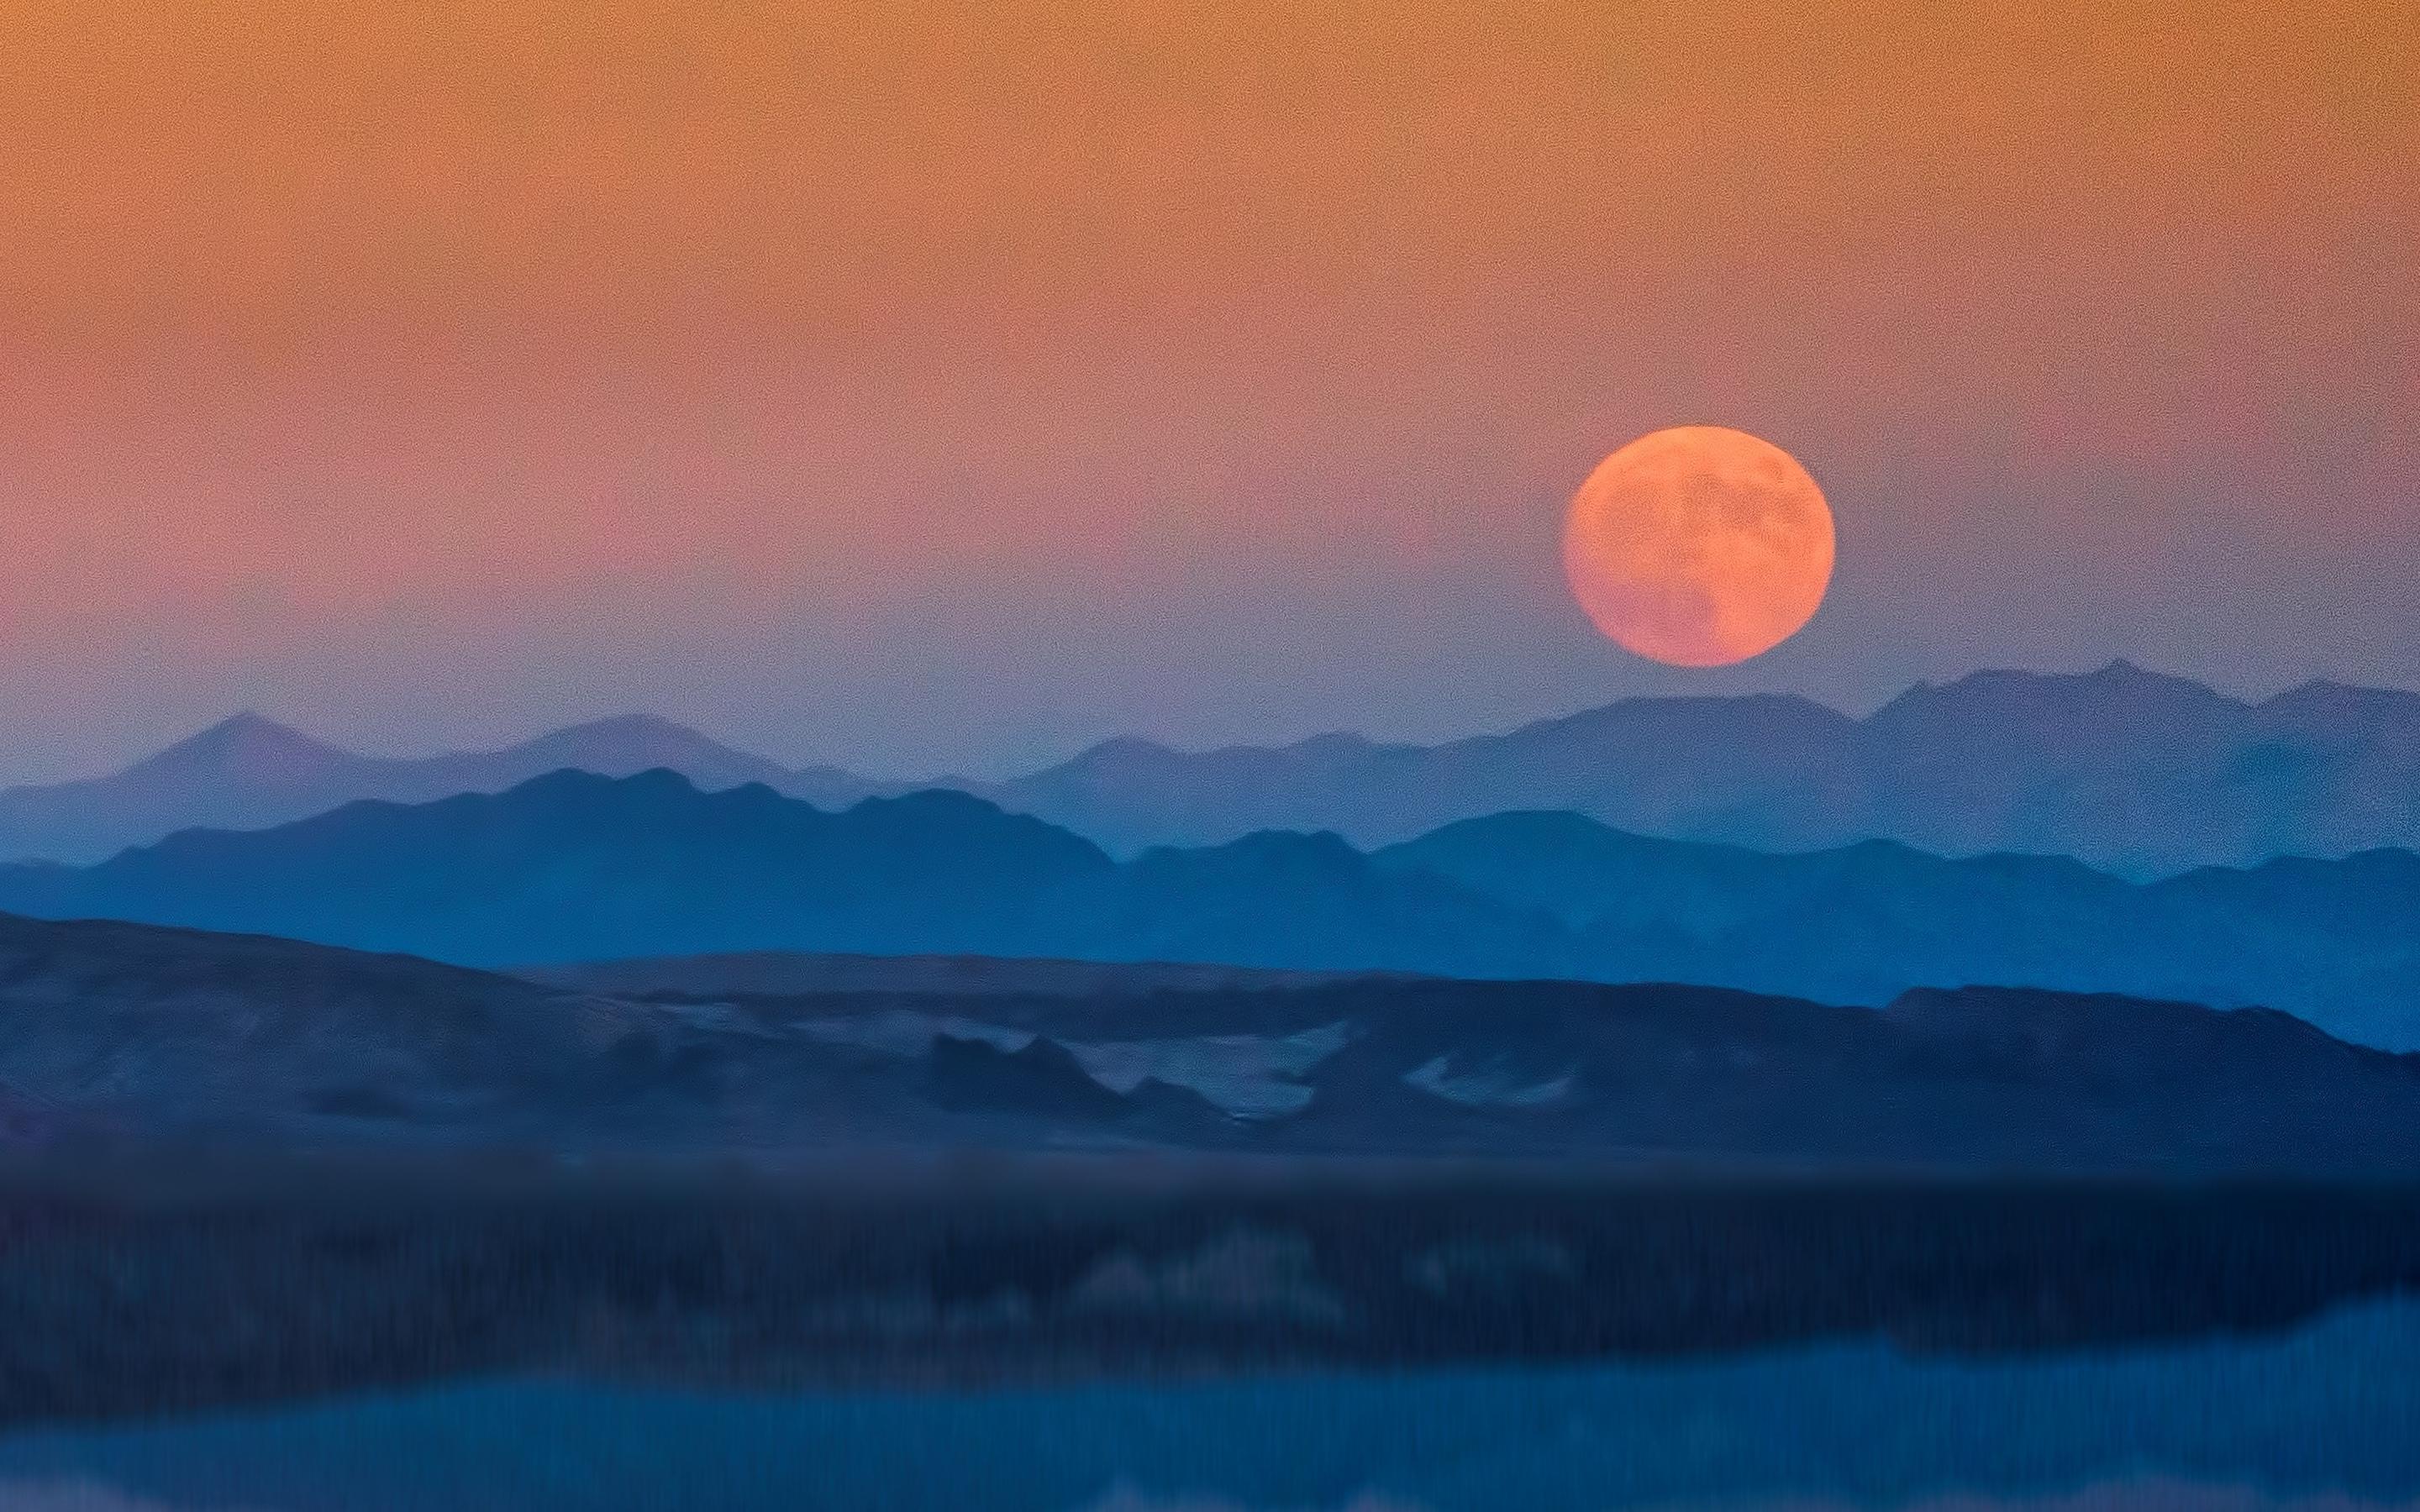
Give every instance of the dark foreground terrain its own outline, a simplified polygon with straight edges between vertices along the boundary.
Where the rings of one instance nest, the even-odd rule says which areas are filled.
[[[2420,1289],[2420,1191],[2384,1186],[1851,1183],[1658,1184],[1548,1174],[1331,1170],[1319,1178],[1094,1162],[761,1176],[516,1169],[481,1165],[101,1172],[19,1172],[0,1200],[0,1427],[144,1415],[458,1379],[556,1375],[765,1388],[861,1384],[979,1385],[1065,1380],[1693,1354],[1880,1336],[1912,1351],[1982,1354],[2095,1348],[2288,1328],[2331,1309]]]
[[[1262,1161],[1505,1159],[1665,1170],[1922,1171],[1962,1178],[2022,1175],[2420,1180],[2420,1057],[2348,1044],[2282,1012],[2007,989],[1916,990],[1875,1010],[1699,987],[1362,977],[1306,982],[1140,966],[1074,983],[1054,968],[892,972],[885,985],[839,991],[597,990],[289,941],[106,922],[47,922],[0,916],[0,1147],[55,1156],[79,1150],[453,1151],[510,1147],[592,1157],[781,1162],[991,1150],[1179,1151]]]

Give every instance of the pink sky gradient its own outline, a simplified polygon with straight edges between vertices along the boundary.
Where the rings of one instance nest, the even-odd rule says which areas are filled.
[[[644,706],[780,755],[906,772],[1025,765],[1121,730],[1196,743],[1353,728],[1441,737],[1637,691],[1790,687],[1849,705],[1980,664],[2085,667],[2120,655],[2254,692],[2317,676],[2420,683],[2420,21],[2407,5],[2061,4],[1995,19],[1952,5],[1541,4],[1516,27],[1450,6],[1015,4],[955,15],[876,4],[841,28],[812,6],[380,7],[169,3],[151,11],[0,0],[12,43],[0,79],[0,699],[12,712],[0,781],[90,771],[247,704],[373,749],[495,743],[554,722]],[[1567,599],[1555,554],[1563,500],[1603,454],[1642,431],[1683,421],[1736,424],[1781,443],[1815,471],[1840,518],[1833,598],[1799,640],[1741,669],[1675,675],[1605,644]]]

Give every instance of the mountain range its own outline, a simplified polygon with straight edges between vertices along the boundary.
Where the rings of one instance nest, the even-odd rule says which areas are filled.
[[[1912,688],[1860,720],[1796,696],[1635,699],[1504,733],[1421,748],[1329,734],[1290,746],[1185,753],[1138,740],[1110,741],[1057,768],[977,792],[1124,851],[1155,843],[1215,844],[1263,828],[1335,830],[1363,846],[1403,841],[1456,820],[1512,810],[1571,810],[1634,832],[1777,850],[1809,850],[1882,838],[1958,856],[2003,851],[2070,856],[2131,877],[2420,842],[2420,694],[2315,682],[2255,703],[2119,661],[2086,675],[1990,671]]]
[[[1332,830],[1365,847],[1405,841],[1451,822],[1515,810],[1569,810],[1635,833],[1791,852],[1885,838],[1950,856],[2007,851],[2068,856],[2138,880],[2206,866],[2420,844],[2420,694],[2316,682],[2254,703],[2120,661],[2081,676],[1992,671],[1911,689],[1862,719],[1793,696],[1635,699],[1503,733],[1422,748],[1334,733],[1282,747],[1183,752],[1136,738],[1111,740],[1047,770],[999,783],[943,777],[923,783],[872,779],[825,765],[792,770],[661,720],[638,716],[576,727],[500,751],[409,760],[358,757],[255,716],[240,716],[107,779],[0,792],[0,857],[88,862],[188,827],[264,828],[365,797],[417,803],[465,792],[492,793],[562,766],[618,777],[664,766],[710,790],[754,782],[830,808],[927,786],[963,790],[1078,833],[1122,856],[1156,845],[1212,846],[1264,829]]]
[[[628,716],[570,727],[499,750],[406,759],[360,756],[250,712],[232,717],[114,775],[66,783],[0,789],[0,858],[89,862],[194,826],[256,830],[363,799],[422,803],[461,793],[498,792],[551,771],[568,767],[618,778],[659,767],[677,770],[702,788],[724,789],[751,782],[768,783],[811,800],[854,800],[876,786],[825,766],[792,770],[724,746],[685,727],[648,716]]]
[[[2349,1045],[2283,1013],[2000,989],[1910,992],[1877,1011],[1699,987],[1366,979],[1298,986],[1090,991],[1071,996],[939,991],[638,1002],[418,961],[277,940],[107,923],[0,918],[0,1103],[28,1116],[31,1141],[318,1148],[515,1147],[661,1154],[984,1148],[1194,1150],[1286,1155],[1535,1157],[1584,1164],[1697,1163],[2009,1172],[2261,1171],[2371,1175],[2420,1173],[2420,1058]]]
[[[1512,813],[1453,824],[1412,841],[1363,852],[1332,833],[1261,832],[1218,847],[1158,847],[1122,862],[1082,837],[965,794],[937,789],[827,810],[753,784],[709,794],[662,769],[617,779],[566,769],[496,795],[463,795],[424,805],[363,802],[266,831],[187,831],[86,869],[31,864],[0,867],[0,908],[44,918],[93,917],[267,934],[490,967],[639,956],[785,950],[885,955],[992,955],[1506,979],[1679,981],[1877,1006],[1916,988],[1988,983],[2284,1009],[2349,1039],[2396,1048],[2420,1046],[2419,855],[2382,849],[2335,860],[2288,859],[2137,883],[2062,858],[2003,855],[1947,859],[1885,841],[1787,856],[1632,835],[1571,813]]]
[[[510,974],[548,986],[617,995],[691,998],[791,996],[846,994],[1078,997],[1102,995],[1145,995],[1156,992],[1237,991],[1323,984],[1353,974],[1245,967],[1199,963],[1128,962],[963,955],[874,955],[766,950],[537,964],[514,968]]]

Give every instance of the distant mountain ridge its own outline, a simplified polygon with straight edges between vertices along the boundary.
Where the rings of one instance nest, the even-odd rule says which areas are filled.
[[[1281,988],[1340,980],[1342,974],[1232,966],[1199,963],[1127,963],[1063,959],[959,955],[876,955],[775,950],[538,964],[513,968],[510,975],[547,986],[628,996],[725,997],[862,994],[954,996],[1039,995],[1064,997]]]
[[[792,770],[642,715],[575,727],[504,750],[408,761],[358,757],[253,716],[240,716],[109,779],[0,791],[0,857],[88,862],[188,827],[262,828],[366,797],[417,803],[465,792],[494,793],[562,766],[618,777],[664,766],[710,790],[756,782],[829,808],[925,787],[953,787],[1075,831],[1125,856],[1156,845],[1218,845],[1261,830],[1333,830],[1364,848],[1404,841],[1457,821],[1513,810],[1569,810],[1633,833],[1779,851],[1818,850],[1882,838],[1947,856],[2012,852],[2069,856],[2137,879],[2286,856],[2342,856],[2373,848],[2420,846],[2420,694],[2317,682],[2251,703],[2121,661],[2083,675],[1984,671],[1945,685],[1920,684],[1861,720],[1790,695],[1633,699],[1496,733],[1425,748],[1332,733],[1288,745],[1186,752],[1128,736],[1103,743],[1066,763],[1004,782],[876,780],[826,765]]]
[[[394,950],[476,966],[776,950],[886,955],[989,955],[1464,977],[1682,981],[1876,1006],[1914,989],[1983,983],[2285,1009],[2346,1038],[2397,1048],[2420,1046],[2420,856],[2398,849],[2132,882],[2064,858],[2002,855],[1949,859],[1885,841],[1787,856],[1631,835],[1570,813],[1512,813],[1451,825],[1414,841],[1364,853],[1335,835],[1262,832],[1218,847],[1155,849],[1122,863],[1084,838],[965,794],[937,789],[828,811],[753,784],[709,794],[667,770],[615,780],[566,769],[505,791],[411,806],[365,801],[264,832],[188,831],[87,869],[0,865],[0,909],[46,918],[105,917]]]
[[[572,726],[502,749],[416,758],[370,758],[339,748],[255,713],[238,714],[114,775],[67,783],[0,789],[0,858],[89,862],[188,828],[259,829],[302,818],[360,799],[425,802],[463,793],[499,792],[556,769],[575,768],[616,778],[660,767],[677,771],[704,789],[724,789],[758,781],[822,800],[861,797],[877,786],[822,766],[794,772],[651,715],[626,716]]]
[[[1919,684],[1861,720],[1793,696],[1634,699],[1498,733],[1421,748],[1328,735],[1281,748],[1239,747],[1187,754],[1130,738],[1105,743],[1061,766],[974,792],[1081,832],[1120,853],[1153,844],[1214,844],[1260,829],[1332,829],[1361,845],[1393,844],[1458,820],[1514,810],[1570,810],[1636,833],[1778,850],[1809,850],[1885,838],[1949,856],[2006,851],[2068,856],[2137,878],[2290,855],[2334,856],[2379,847],[2420,845],[2420,694],[2315,682],[2255,703],[2120,661],[2083,675],[1984,671],[1945,685]]]

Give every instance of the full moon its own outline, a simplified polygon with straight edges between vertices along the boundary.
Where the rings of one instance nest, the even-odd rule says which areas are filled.
[[[1786,452],[1752,435],[1722,426],[1690,425],[1654,431],[1613,452],[1590,474],[1572,500],[1564,538],[1564,563],[1572,590],[1581,608],[1605,634],[1636,655],[1676,666],[1711,667],[1736,663],[1768,651],[1802,628],[1824,597],[1834,565],[1835,533],[1832,513],[1812,476]]]

